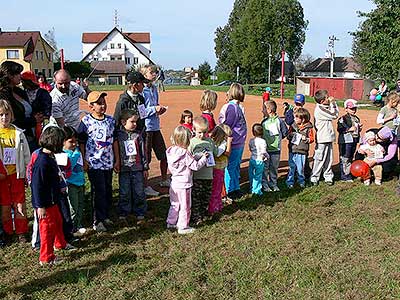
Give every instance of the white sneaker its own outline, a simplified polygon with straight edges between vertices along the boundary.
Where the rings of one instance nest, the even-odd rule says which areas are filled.
[[[171,224],[167,223],[167,229],[176,229],[177,228],[175,224]]]
[[[274,187],[273,188],[274,193],[275,192],[279,192],[281,190],[276,186]]]
[[[195,230],[195,228],[190,227],[186,227],[188,228],[178,229],[178,234],[183,234],[181,235],[193,233]]]
[[[379,186],[382,185],[381,180],[377,180],[376,178],[375,183],[375,184]]]
[[[162,181],[159,183],[160,187],[170,187],[170,183],[171,183],[170,179],[165,179],[167,180]]]
[[[159,192],[155,191],[151,186],[147,186],[144,190],[146,195],[149,196],[159,196]]]
[[[98,232],[106,232],[107,230],[107,229],[102,222],[100,222],[96,225],[93,225],[93,229]]]
[[[57,256],[56,256],[54,260],[47,262],[41,261],[39,262],[40,266],[47,266],[51,267],[52,266],[61,264],[63,261],[63,259],[62,259]]]
[[[86,228],[79,228],[78,231],[79,233],[84,234],[87,232]]]
[[[78,249],[72,245],[70,244],[68,242],[64,248],[59,248],[53,247],[54,251],[58,251],[62,250],[69,251],[75,251]]]
[[[272,192],[271,188],[268,186],[263,186],[262,190],[265,192]]]
[[[115,223],[108,218],[104,220],[104,223],[107,225],[112,225]]]
[[[364,184],[365,186],[369,186],[370,184],[370,179],[366,179],[368,180],[364,180]]]

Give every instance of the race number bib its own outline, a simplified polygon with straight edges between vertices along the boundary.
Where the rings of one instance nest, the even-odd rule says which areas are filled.
[[[6,165],[12,165],[16,164],[16,149],[14,148],[4,148],[3,151],[3,164]]]
[[[291,143],[295,145],[299,145],[302,137],[302,135],[298,133],[294,133],[293,136],[292,141],[291,139]]]
[[[99,126],[95,131],[94,140],[100,142],[106,142],[107,138],[107,127],[105,126]]]
[[[137,154],[135,141],[131,140],[129,140],[124,142],[125,150],[127,156],[132,156]]]
[[[207,158],[206,165],[207,167],[211,167],[215,166],[215,162],[213,153],[211,151],[207,152],[209,153],[209,156]]]
[[[146,109],[144,104],[140,104],[138,107],[139,115],[141,119],[147,118],[146,117]]]
[[[275,124],[270,124],[267,128],[269,132],[270,137],[271,136],[274,136],[279,135],[279,130],[277,124],[273,123]]]
[[[344,136],[344,142],[347,143],[353,143],[353,137],[351,133],[345,133]]]
[[[67,166],[68,162],[68,154],[66,153],[56,153],[55,156],[57,164],[57,165],[62,166]]]

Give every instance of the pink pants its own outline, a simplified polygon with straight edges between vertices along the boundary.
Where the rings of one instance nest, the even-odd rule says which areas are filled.
[[[183,229],[189,227],[189,224],[191,212],[191,188],[182,189],[174,188],[170,187],[169,191],[170,197],[170,207],[167,219],[167,223],[172,225],[176,225],[178,229]]]
[[[210,215],[214,214],[216,212],[222,211],[223,207],[222,200],[222,192],[224,184],[224,173],[225,173],[223,169],[219,169],[215,168],[213,170],[213,174],[212,191],[208,208],[208,211]]]

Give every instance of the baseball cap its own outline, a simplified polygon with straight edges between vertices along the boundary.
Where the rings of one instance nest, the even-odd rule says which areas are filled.
[[[97,102],[100,97],[108,96],[107,95],[107,93],[103,92],[95,91],[91,91],[93,92],[90,92],[87,98],[87,102],[90,104]]]
[[[357,108],[357,101],[353,99],[347,99],[344,103],[344,107],[345,109],[350,108],[350,109],[355,108]]]
[[[29,80],[36,84],[38,84],[38,83],[35,73],[32,71],[25,71],[21,73],[21,79],[24,80]]]
[[[294,103],[304,104],[305,102],[305,96],[302,94],[296,94],[294,98]]]
[[[138,83],[142,82],[144,83],[148,83],[151,81],[147,79],[143,76],[143,74],[137,71],[128,71],[126,75],[126,79],[129,83],[133,84],[134,83]]]

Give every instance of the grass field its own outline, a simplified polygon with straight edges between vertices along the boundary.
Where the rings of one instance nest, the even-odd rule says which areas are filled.
[[[61,265],[49,269],[38,266],[38,253],[31,251],[29,245],[22,246],[15,244],[0,251],[0,299],[396,299],[400,298],[400,258],[399,254],[400,238],[400,205],[395,192],[396,180],[384,182],[382,187],[373,186],[365,187],[359,182],[348,184],[338,183],[331,187],[322,184],[304,189],[285,190],[281,182],[282,192],[270,193],[263,197],[244,197],[235,205],[227,206],[219,217],[208,222],[191,236],[181,236],[165,229],[165,219],[168,207],[168,196],[150,203],[150,213],[147,222],[138,226],[133,218],[127,227],[116,226],[108,233],[88,236],[80,242],[78,251],[70,253],[64,252],[60,254],[66,261]]]

